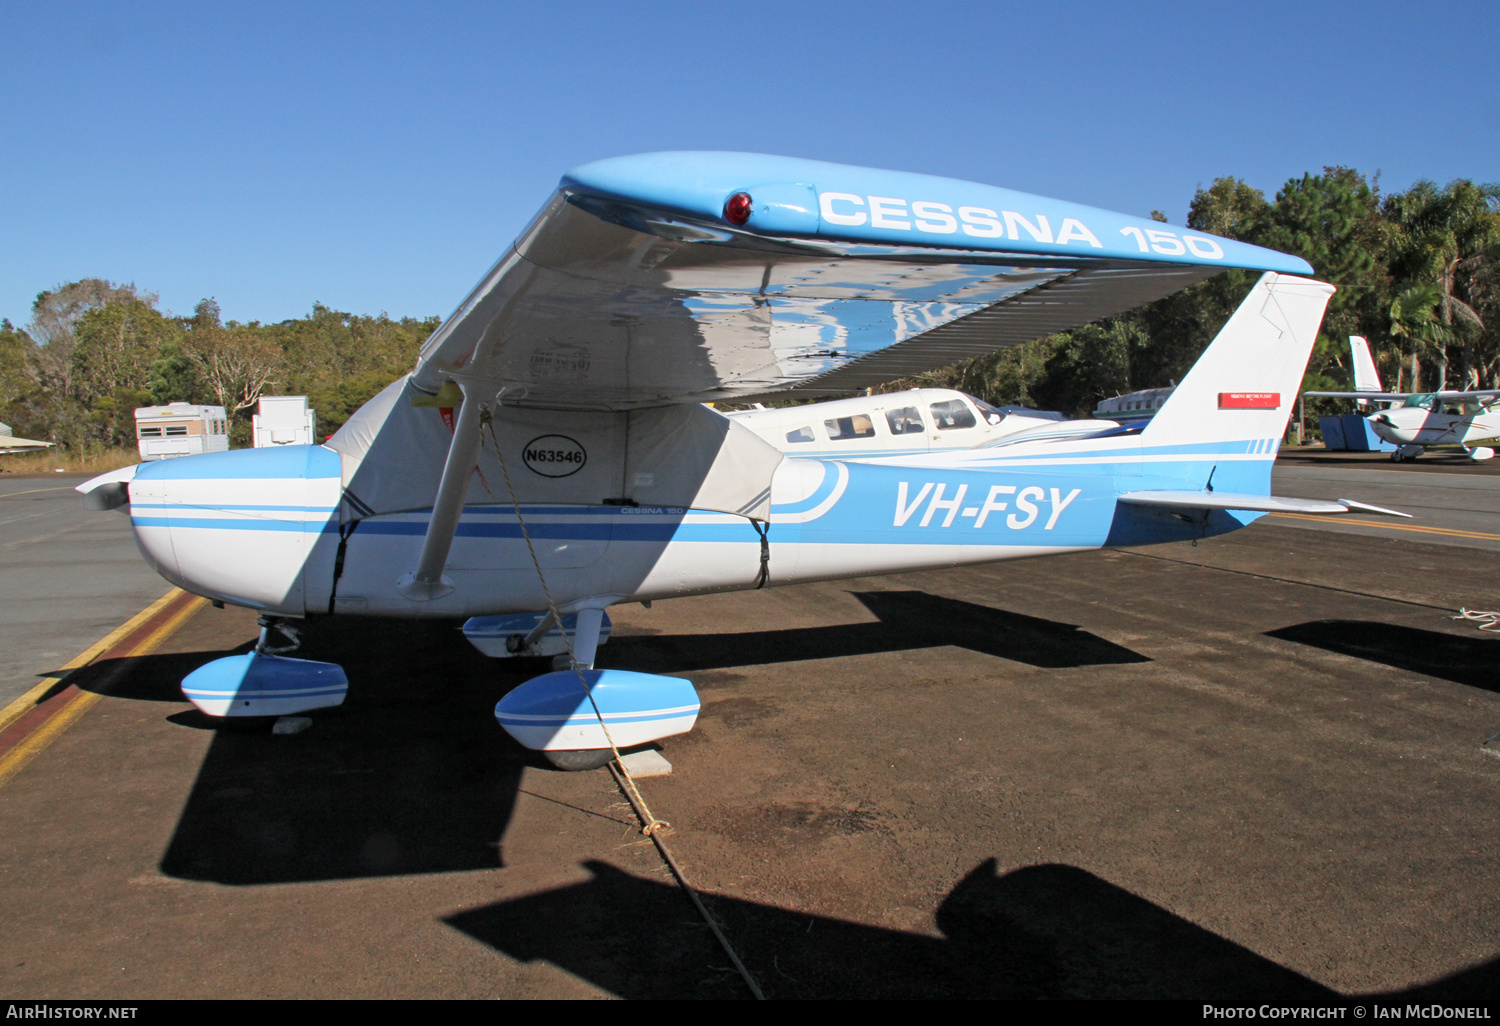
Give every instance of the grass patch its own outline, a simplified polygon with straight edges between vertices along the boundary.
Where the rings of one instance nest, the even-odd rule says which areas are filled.
[[[0,455],[0,475],[16,475],[61,472],[98,474],[140,462],[139,452],[134,448],[101,448],[75,452],[56,447],[52,449],[8,455]]]

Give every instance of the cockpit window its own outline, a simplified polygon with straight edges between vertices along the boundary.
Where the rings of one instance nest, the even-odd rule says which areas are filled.
[[[886,417],[891,434],[895,435],[914,434],[921,434],[924,430],[924,425],[918,409],[914,407],[907,407],[886,411]]]
[[[973,396],[968,397],[983,419],[990,425],[998,424],[1004,419],[1005,413],[997,408]]]
[[[929,405],[938,430],[947,430],[971,428],[977,425],[974,414],[962,400],[956,399]]]
[[[873,423],[868,415],[861,414],[851,416],[825,420],[825,428],[831,440],[844,440],[856,438],[872,437],[875,433]]]
[[[810,442],[814,440],[814,435],[810,426],[804,426],[786,433],[785,439],[789,443],[797,443]]]
[[[1427,394],[1415,394],[1408,397],[1402,406],[1431,410],[1435,409],[1437,402],[1437,398],[1436,394],[1429,393]]]

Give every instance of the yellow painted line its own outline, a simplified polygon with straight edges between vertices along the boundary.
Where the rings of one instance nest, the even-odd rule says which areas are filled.
[[[1455,537],[1500,541],[1500,534],[1477,532],[1418,525],[1411,525],[1372,521],[1335,516],[1300,514],[1295,513],[1273,512],[1269,516],[1329,523],[1338,523]]]
[[[173,588],[164,595],[92,646],[61,667],[57,675],[48,677],[0,711],[0,732],[33,709],[47,693],[78,669],[90,663],[160,611],[182,592],[177,588]]]
[[[71,486],[59,486],[39,489],[32,489],[14,492],[0,493],[0,498],[58,490],[71,490]]]
[[[92,692],[81,692],[79,696],[52,716],[39,728],[0,758],[0,788],[21,771],[31,760],[48,746],[102,697]]]
[[[0,787],[6,783],[63,733],[100,699],[100,694],[86,690],[54,714],[40,727],[0,758]],[[131,649],[99,684],[109,683],[125,672],[138,659],[153,652],[206,604],[206,599],[196,597]],[[174,590],[131,621],[138,624],[180,592]],[[128,624],[119,631],[127,630]]]

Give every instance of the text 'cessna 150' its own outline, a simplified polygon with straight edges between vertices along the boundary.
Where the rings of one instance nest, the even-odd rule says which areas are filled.
[[[495,710],[502,727],[561,766],[599,765],[616,749],[691,729],[700,705],[688,680],[593,667],[613,604],[1195,538],[1236,530],[1271,510],[1335,514],[1366,506],[1269,496],[1271,467],[1332,286],[1303,278],[1312,268],[1296,257],[1120,214],[963,181],[737,153],[664,153],[605,160],[572,171],[529,227],[424,346],[415,369],[366,404],[326,444],[237,451],[144,464],[81,485],[90,508],[127,508],[142,551],[165,578],[196,594],[261,611],[264,630],[256,652],[209,662],[183,681],[186,696],[214,716],[281,715],[340,703],[349,685],[340,667],[277,655],[277,633],[294,634],[296,621],[319,616],[468,617],[469,639],[493,656],[556,655],[558,668],[510,691]],[[922,394],[865,412],[800,408],[808,424],[724,416],[704,404],[845,394],[1126,311],[1230,268],[1266,272],[1200,360],[1147,425],[1041,420],[1015,433],[970,432],[972,445],[944,444],[989,410]],[[808,456],[788,433],[809,426]]]

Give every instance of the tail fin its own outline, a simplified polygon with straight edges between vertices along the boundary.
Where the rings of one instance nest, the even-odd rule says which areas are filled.
[[[1381,382],[1366,339],[1360,336],[1349,336],[1351,350],[1355,391],[1368,392],[1382,392]]]
[[[1332,285],[1294,276],[1266,272],[1140,436],[1144,444],[1201,443],[1266,441],[1270,450],[1285,431],[1327,303],[1335,290]]]

